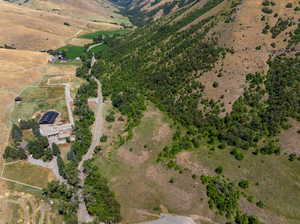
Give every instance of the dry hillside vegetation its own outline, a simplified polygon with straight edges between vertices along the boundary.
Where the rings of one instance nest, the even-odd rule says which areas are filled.
[[[27,1],[21,0],[13,0],[11,1],[17,4],[21,4],[22,6],[43,11],[53,13],[59,15],[67,16],[71,18],[75,18],[89,20],[108,22],[116,22],[120,23],[122,22],[126,22],[126,18],[117,13],[118,9],[111,4],[107,1],[103,0],[91,0],[93,1],[79,0],[74,1],[72,0],[63,0],[65,1],[57,0],[31,0]]]
[[[155,162],[158,154],[166,144],[170,143],[172,132],[169,121],[161,112],[152,106],[148,106],[149,110],[145,113],[140,125],[133,130],[133,138],[124,145],[117,149],[119,143],[117,135],[123,133],[125,122],[120,121],[120,114],[115,114],[116,122],[106,122],[106,130],[103,135],[108,136],[107,142],[99,143],[102,149],[99,153],[95,162],[100,168],[104,176],[108,178],[111,185],[111,189],[116,193],[117,199],[121,204],[121,212],[124,222],[129,223],[136,223],[157,217],[160,212],[168,212],[185,215],[198,215],[202,213],[210,217],[213,215],[202,200],[200,195],[204,193],[204,189],[198,190],[200,183],[194,183],[193,179],[189,176],[183,176],[171,170],[168,171],[163,167]],[[107,109],[106,116],[111,112]]]
[[[0,49],[0,63],[1,67],[0,74],[1,78],[0,85],[0,89],[1,93],[0,98],[0,111],[1,109],[0,126],[2,131],[0,136],[1,148],[1,152],[3,152],[5,145],[6,147],[8,136],[9,114],[12,107],[14,103],[14,99],[23,88],[37,81],[42,77],[43,73],[43,66],[46,66],[48,63],[48,54],[42,53],[27,51]]]
[[[0,25],[1,29],[0,46],[9,45],[17,48],[18,49],[34,50],[53,49],[66,44],[66,42],[70,41],[80,33],[89,32],[93,30],[106,29],[115,29],[119,26],[111,24],[91,22],[84,20],[76,19],[51,13],[35,10],[0,1]],[[68,22],[71,26],[63,25]]]

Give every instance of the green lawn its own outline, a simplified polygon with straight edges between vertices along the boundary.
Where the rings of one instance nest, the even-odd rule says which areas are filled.
[[[84,34],[80,36],[79,37],[79,38],[86,39],[93,39],[98,36],[101,35],[112,35],[121,34],[119,35],[125,34],[131,31],[127,29],[119,29],[117,30],[112,30],[102,31],[98,31],[91,33]]]
[[[66,53],[66,58],[69,59],[75,59],[76,57],[80,57],[85,51],[84,47],[82,46],[81,46],[68,45],[64,46],[56,50],[63,51]]]

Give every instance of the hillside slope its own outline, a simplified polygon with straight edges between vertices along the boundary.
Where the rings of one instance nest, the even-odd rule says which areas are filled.
[[[104,0],[91,0],[87,1],[83,0],[71,1],[73,0],[67,0],[63,1],[59,0],[10,0],[8,1],[29,8],[48,12],[73,18],[89,20],[94,21],[117,23],[127,23],[127,19],[116,12],[119,10],[108,1]]]
[[[299,52],[299,1],[275,2],[264,0],[204,0],[191,2],[187,5],[152,23],[136,30],[124,39],[111,40],[109,49],[97,55],[98,61],[92,73],[100,79],[103,86],[103,95],[111,100],[114,107],[126,117],[127,124],[119,135],[115,146],[119,151],[116,156],[113,147],[107,146],[107,157],[98,156],[101,169],[105,164],[111,168],[111,172],[105,173],[110,180],[119,200],[126,220],[137,221],[132,219],[140,213],[133,204],[128,203],[128,193],[126,189],[137,183],[145,183],[139,189],[138,195],[142,195],[157,187],[161,191],[134,200],[145,210],[151,212],[162,204],[170,210],[182,215],[193,214],[204,216],[216,223],[225,223],[226,218],[233,223],[262,223],[283,224],[300,222],[299,203],[290,199],[296,195],[300,197],[299,180],[298,176],[300,152],[289,153],[279,139],[280,135],[300,120],[299,93],[299,75],[300,63]],[[152,103],[169,118],[171,131],[167,128],[151,132],[153,137],[149,139],[143,135],[153,126],[143,120],[153,114]],[[163,191],[164,181],[172,185],[172,191]],[[154,138],[167,141],[156,146]],[[207,212],[210,207],[216,214]],[[125,168],[116,164],[126,164]],[[129,178],[126,173],[133,174]]]
[[[171,0],[124,0],[126,1],[120,0],[109,0],[113,3],[121,8],[121,12],[129,17],[134,24],[139,25],[144,25],[163,16],[165,16],[179,9],[197,1],[191,0],[179,0],[175,1]]]
[[[91,30],[102,29],[110,29],[119,28],[119,26],[111,24],[91,22],[84,20],[76,19],[51,13],[34,10],[24,7],[0,1],[0,25],[1,29],[0,46],[8,45],[18,48],[16,49],[37,50],[55,48],[64,45],[67,40],[74,37],[81,32],[87,32]],[[67,27],[66,23],[71,25]]]

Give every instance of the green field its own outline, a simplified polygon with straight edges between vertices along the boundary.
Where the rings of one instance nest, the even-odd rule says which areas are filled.
[[[81,56],[85,51],[85,50],[83,46],[67,45],[62,47],[56,50],[61,51],[63,51],[67,54],[65,55],[67,59],[74,59]]]
[[[118,30],[112,30],[102,31],[98,31],[91,33],[84,34],[80,36],[79,37],[79,38],[86,39],[93,39],[98,36],[101,35],[117,35],[115,34],[120,35],[125,34],[131,31],[127,29],[120,29]]]
[[[38,87],[31,87],[27,88],[22,92],[20,96],[22,97],[23,101],[19,104],[15,105],[14,109],[11,115],[11,120],[14,124],[20,119],[26,120],[31,119],[34,114],[35,113],[40,111],[55,110],[61,113],[62,120],[67,120],[68,118],[67,109],[66,105],[65,100],[64,86],[48,86],[42,87],[36,86]]]

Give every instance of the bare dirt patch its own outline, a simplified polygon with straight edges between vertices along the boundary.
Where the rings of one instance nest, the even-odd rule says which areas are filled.
[[[294,154],[300,155],[300,133],[297,132],[300,131],[300,123],[296,121],[291,119],[290,124],[293,126],[290,128],[282,132],[279,138],[281,147],[283,150],[283,152],[292,153],[296,153]]]
[[[269,56],[268,48],[264,47],[270,44],[270,38],[263,35],[262,30],[264,25],[261,21],[261,1],[257,0],[252,0],[248,1],[244,1],[236,17],[234,22],[227,24],[221,24],[212,31],[218,33],[219,43],[225,47],[234,49],[234,54],[227,53],[225,59],[219,62],[212,71],[205,74],[198,80],[206,86],[204,91],[208,98],[217,100],[223,97],[224,107],[226,112],[230,112],[232,108],[232,104],[243,94],[243,86],[245,83],[245,76],[250,73],[267,71],[267,66],[266,62]],[[212,87],[214,82],[220,83],[217,88]],[[263,46],[261,50],[256,50],[256,46]]]

